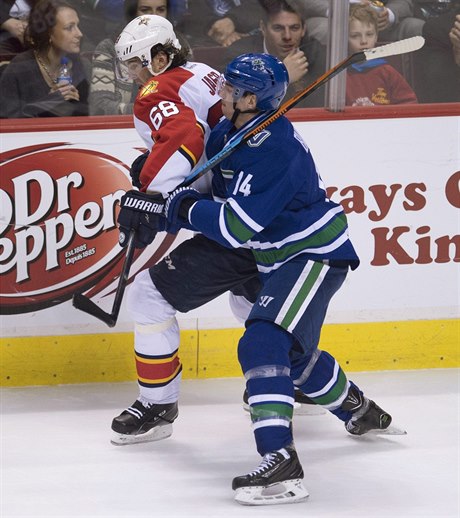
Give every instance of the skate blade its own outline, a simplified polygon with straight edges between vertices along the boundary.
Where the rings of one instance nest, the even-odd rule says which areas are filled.
[[[388,428],[384,429],[378,429],[372,430],[363,435],[407,435],[407,431],[397,426],[391,425]]]
[[[157,426],[146,432],[142,434],[135,435],[121,434],[113,431],[112,437],[110,442],[115,445],[119,446],[143,443],[157,441],[165,439],[171,436],[173,431],[172,424],[166,424],[161,426]]]
[[[399,427],[395,426],[391,424],[388,428],[384,429],[373,429],[366,432],[362,434],[354,434],[349,432],[351,436],[358,437],[372,436],[387,435],[407,435],[407,431]]]
[[[319,405],[311,404],[303,404],[295,403],[299,406],[297,407],[294,406],[294,415],[303,416],[309,416],[322,415],[326,414],[326,410]]]
[[[242,505],[254,506],[259,505],[271,505],[293,503],[301,502],[306,500],[309,495],[300,478],[290,480],[264,487],[265,486],[244,487],[238,488],[235,493],[235,501]]]
[[[326,413],[326,412],[321,406],[312,404],[303,404],[295,402],[293,406],[293,415],[305,416],[310,415],[310,416],[317,415],[322,415]],[[250,412],[248,403],[243,403],[243,408],[246,412]]]

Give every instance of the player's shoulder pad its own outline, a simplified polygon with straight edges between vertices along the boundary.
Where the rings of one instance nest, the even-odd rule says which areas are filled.
[[[269,130],[265,129],[258,133],[253,137],[247,141],[247,145],[251,148],[256,148],[262,145],[262,143],[268,139],[271,136],[271,132]]]

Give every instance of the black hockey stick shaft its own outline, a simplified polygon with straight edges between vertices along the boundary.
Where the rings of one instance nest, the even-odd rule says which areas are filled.
[[[230,144],[187,177],[178,187],[187,187],[227,157],[238,147],[252,138],[304,99],[352,64],[372,59],[410,52],[417,50],[423,46],[425,40],[420,36],[411,38],[368,50],[356,53],[343,60],[322,75],[315,81],[280,106],[277,110],[270,112],[260,121],[258,125],[245,134],[236,139]],[[74,307],[94,316],[104,322],[110,327],[114,326],[117,321],[133,257],[135,232],[131,231],[127,247],[126,254],[111,314],[105,312],[88,298],[81,294],[75,294],[73,298]]]
[[[111,313],[108,313],[103,310],[86,296],[80,293],[76,293],[73,297],[72,302],[74,307],[91,315],[106,323],[110,327],[114,327],[117,322],[125,289],[128,281],[129,272],[133,259],[135,248],[135,231],[131,230],[128,240],[125,257],[120,275]]]

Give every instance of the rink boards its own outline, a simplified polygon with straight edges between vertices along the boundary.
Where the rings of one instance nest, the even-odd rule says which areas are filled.
[[[320,345],[335,355],[350,371],[452,367],[459,366],[459,317],[460,199],[460,110],[458,104],[433,107],[403,107],[396,110],[375,109],[331,114],[323,110],[293,111],[291,119],[310,148],[331,197],[344,205],[349,220],[351,237],[363,262],[332,302]],[[112,329],[72,307],[70,297],[76,291],[84,291],[105,309],[110,310],[123,256],[117,243],[116,202],[129,185],[128,166],[144,147],[127,117],[60,120],[51,125],[48,121],[7,121],[2,127],[2,150],[0,242],[1,304],[1,386],[11,386],[127,380],[136,378],[132,358],[132,324],[123,306],[117,326]],[[243,328],[231,315],[226,295],[200,309],[178,317],[182,329],[180,353],[184,378],[234,376],[240,375],[235,350]],[[166,236],[159,234],[150,248],[138,255],[131,271],[131,276],[157,259],[156,252]],[[184,232],[172,246],[190,236]]]

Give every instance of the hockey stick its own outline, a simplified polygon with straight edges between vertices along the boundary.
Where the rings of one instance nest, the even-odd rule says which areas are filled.
[[[267,113],[254,128],[234,140],[222,150],[186,178],[177,188],[189,186],[232,153],[235,149],[255,136],[305,98],[310,95],[347,67],[353,64],[374,59],[411,52],[420,49],[424,43],[424,37],[417,36],[353,54],[333,67],[304,89],[283,104],[276,110]],[[112,311],[109,315],[88,298],[81,294],[75,294],[73,298],[74,307],[94,316],[106,323],[109,327],[113,327],[117,321],[132,259],[134,250],[134,231],[130,235],[125,259],[114,301]]]
[[[186,178],[178,187],[187,187],[231,154],[235,149],[255,136],[297,104],[326,83],[335,76],[353,64],[374,59],[397,55],[415,51],[419,49],[423,46],[425,41],[421,35],[409,38],[371,49],[355,53],[342,61],[326,72],[315,81],[280,106],[277,110],[270,112],[261,120],[257,126],[234,140]]]
[[[119,279],[111,314],[104,311],[90,299],[81,293],[74,294],[72,301],[74,307],[95,317],[107,324],[110,327],[114,327],[117,321],[124,293],[126,287],[135,249],[135,230],[131,230],[128,240],[125,257]]]

